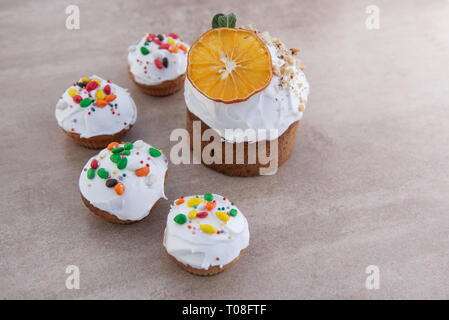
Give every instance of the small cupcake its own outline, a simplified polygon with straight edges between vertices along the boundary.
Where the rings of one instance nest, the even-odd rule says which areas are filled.
[[[131,128],[135,122],[137,117],[137,110],[134,102],[127,90],[99,77],[95,75],[89,78],[82,78],[66,90],[63,93],[56,105],[55,115],[59,125],[63,131],[81,145],[88,148],[97,149],[106,147],[112,141],[120,140]]]
[[[174,202],[168,215],[163,243],[169,256],[184,269],[194,274],[203,276],[216,274],[231,266],[242,256],[249,244],[249,234],[248,223],[245,217],[237,207],[225,197],[209,193],[201,196],[194,196],[182,197]]]
[[[128,142],[124,143],[113,142],[105,149],[88,161],[82,170],[79,180],[79,187],[84,204],[95,214],[100,216],[109,221],[121,224],[129,224],[145,218],[156,206],[161,198],[165,199],[164,188],[168,161],[161,151],[142,141],[142,139],[132,143]]]
[[[181,40],[177,34],[173,33],[167,34],[147,34],[135,45],[129,47],[128,60],[128,71],[133,82],[142,90],[146,93],[155,96],[167,96],[172,94],[181,89],[184,83],[185,76],[187,55],[189,46]]]
[[[208,129],[214,129],[221,141],[221,152],[214,157],[221,160],[212,163],[203,161],[204,165],[222,173],[233,176],[252,176],[275,173],[277,169],[290,155],[294,147],[299,124],[304,112],[309,92],[309,85],[298,57],[299,49],[288,49],[279,39],[273,38],[266,32],[260,32],[249,27],[235,28],[235,15],[217,14],[212,23],[213,28],[207,31],[194,42],[189,51],[184,94],[187,108],[187,128],[192,138],[194,120],[201,124],[201,136]],[[277,161],[272,171],[267,164],[260,160],[260,153],[264,154],[268,155]],[[249,151],[257,144],[258,151],[256,160],[249,155]],[[236,150],[244,150],[244,157],[236,158]],[[204,148],[208,145],[208,141],[201,141],[201,155]],[[269,145],[260,152],[260,146]],[[269,146],[277,144],[277,149]],[[193,138],[190,144],[193,150]]]

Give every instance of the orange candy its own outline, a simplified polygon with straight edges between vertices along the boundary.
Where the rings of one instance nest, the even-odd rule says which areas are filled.
[[[125,186],[121,183],[117,183],[114,188],[117,195],[122,195],[125,191]]]
[[[176,205],[180,205],[180,204],[184,203],[184,199],[178,199],[175,203]]]
[[[178,51],[178,47],[174,46],[171,46],[168,50],[173,53],[178,53],[179,49]]]
[[[214,209],[216,205],[216,204],[217,203],[213,202],[208,201],[206,204],[206,209],[210,211]]]
[[[114,94],[110,94],[108,95],[103,99],[107,102],[110,102],[116,99],[116,95]]]
[[[108,150],[110,151],[118,147],[119,143],[117,142],[111,142],[107,147]]]
[[[186,54],[188,51],[187,47],[186,47],[182,44],[181,44],[177,47],[179,47],[179,49],[183,50]]]
[[[147,176],[149,173],[150,172],[149,167],[145,166],[143,167],[142,167],[136,170],[135,171],[136,176],[141,177]]]
[[[101,100],[96,100],[95,104],[96,104],[97,107],[103,107],[107,105],[109,103],[103,99]]]

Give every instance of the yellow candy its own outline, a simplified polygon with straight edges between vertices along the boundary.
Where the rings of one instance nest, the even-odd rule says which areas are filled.
[[[217,229],[214,227],[210,225],[205,224],[201,224],[203,225],[200,225],[200,229],[205,232],[208,233],[212,234],[217,232]]]
[[[91,79],[96,82],[97,82],[98,86],[101,86],[101,81],[98,79]]]
[[[84,77],[80,80],[84,83],[86,83],[90,81],[90,79],[85,77]]]
[[[171,38],[170,37],[167,41],[167,43],[171,44],[169,45],[174,45],[175,43],[175,41]]]
[[[202,199],[198,198],[193,198],[189,200],[188,201],[187,203],[188,207],[193,207],[199,205],[202,201]]]
[[[68,93],[70,96],[71,97],[75,96],[77,94],[77,90],[73,88],[70,88],[68,91]]]
[[[194,209],[190,211],[188,215],[189,219],[195,219],[196,215],[197,215],[197,211]]]
[[[220,220],[221,220],[226,223],[230,218],[226,212],[218,211],[217,210],[216,215]]]
[[[100,89],[98,90],[97,90],[96,94],[96,98],[99,100],[103,100],[105,96],[103,91]]]

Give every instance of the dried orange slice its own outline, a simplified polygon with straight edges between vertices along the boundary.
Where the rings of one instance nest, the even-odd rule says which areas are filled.
[[[187,76],[192,85],[208,98],[222,103],[232,103],[244,101],[256,93],[262,90],[270,83],[272,76],[272,64],[269,50],[263,41],[251,30],[231,28],[216,28],[208,31],[201,36],[191,47],[188,55]]]

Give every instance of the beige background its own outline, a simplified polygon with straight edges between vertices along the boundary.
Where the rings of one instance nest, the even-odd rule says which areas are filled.
[[[1,162],[0,199],[0,298],[137,298],[198,298],[202,299],[263,298],[305,299],[326,298],[372,299],[377,298],[449,298],[448,264],[449,198],[448,166],[449,144],[449,1],[416,1],[205,1],[74,1],[0,1],[0,106]],[[213,14],[221,11],[236,13],[240,25],[252,24],[279,37],[290,47],[300,47],[312,91],[293,155],[273,177],[231,178],[216,173],[200,165],[170,165],[166,191],[169,200],[188,194],[216,192],[232,199],[246,215],[250,223],[251,241],[249,250],[235,266],[218,276],[207,278],[196,277],[182,270],[166,256],[161,240],[169,202],[164,200],[152,214],[142,222],[129,226],[113,225],[91,214],[81,202],[77,184],[81,167],[95,152],[78,146],[58,130],[53,113],[59,94],[79,77],[97,74],[129,89],[137,104],[139,113],[136,125],[126,138],[132,141],[142,138],[165,150],[170,151],[169,133],[174,129],[184,127],[185,117],[182,91],[168,98],[152,98],[141,93],[128,77],[126,67],[127,46],[133,44],[146,32],[178,32],[189,44],[208,28]],[[81,30],[65,29],[65,6],[72,3],[78,4],[81,11]],[[381,275],[380,290],[365,289],[365,268],[371,264],[379,265]],[[379,5],[381,12],[380,30],[367,31],[365,7],[371,4]],[[71,264],[79,266],[81,273],[81,290],[67,290],[65,268]]]

